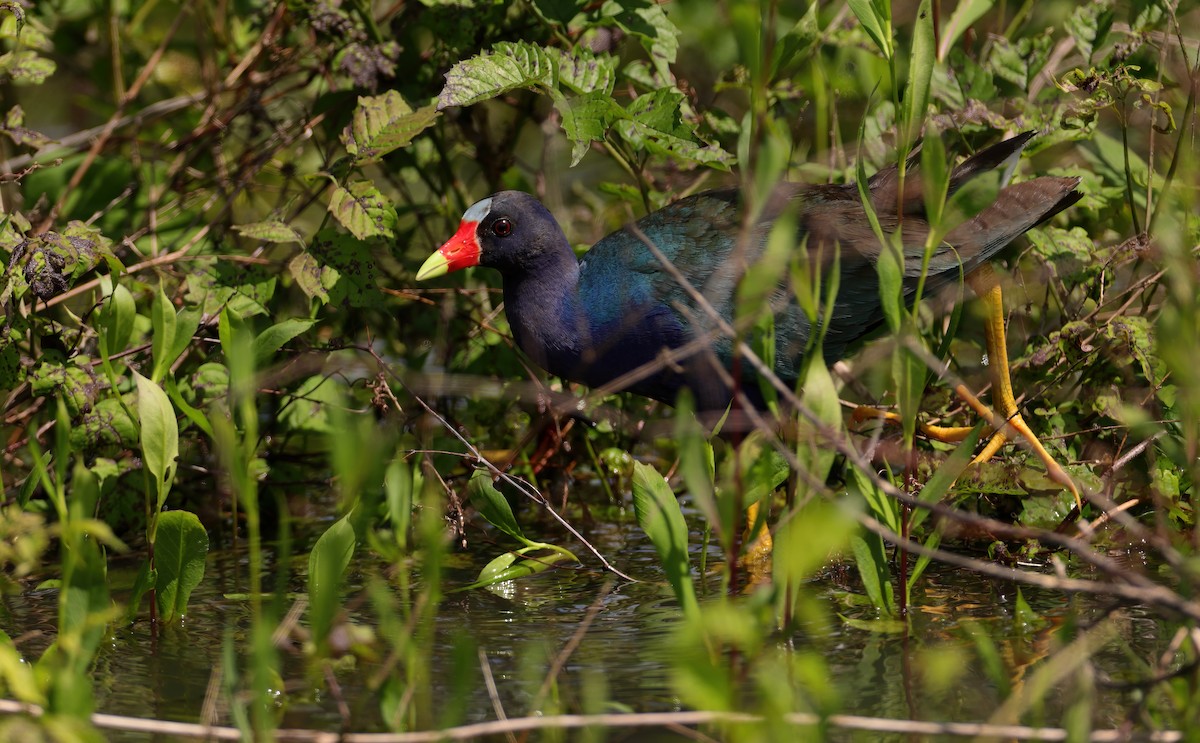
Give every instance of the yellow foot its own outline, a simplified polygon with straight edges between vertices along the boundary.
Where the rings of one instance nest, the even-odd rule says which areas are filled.
[[[746,511],[747,525],[743,537],[746,548],[740,561],[746,572],[751,586],[769,583],[771,578],[773,539],[764,519],[760,520],[759,516],[760,512],[759,503],[750,504]]]

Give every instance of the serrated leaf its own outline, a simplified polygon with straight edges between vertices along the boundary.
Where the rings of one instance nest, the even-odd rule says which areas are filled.
[[[328,303],[330,299],[326,284],[327,278],[331,287],[337,280],[337,273],[334,269],[321,267],[312,254],[305,252],[297,255],[289,262],[288,267],[289,272],[303,292],[309,297],[319,299],[324,303]]]
[[[241,235],[251,238],[276,243],[287,243],[291,242],[304,243],[303,236],[293,227],[279,220],[268,220],[240,225],[236,225],[232,228]]]
[[[330,201],[330,211],[336,219],[361,241],[374,237],[395,237],[392,229],[396,223],[397,215],[391,203],[385,199],[371,181],[355,181],[345,188],[339,186],[335,188]]]
[[[208,536],[197,515],[187,511],[178,510],[165,512],[159,515],[154,549],[156,601],[161,621],[169,623],[185,616],[188,602],[192,593],[202,580],[205,572],[205,559],[210,546]]]
[[[511,90],[535,87],[555,88],[557,84],[557,67],[554,58],[539,46],[524,42],[498,42],[492,50],[455,64],[445,75],[446,83],[438,98],[437,111],[453,106],[466,106],[495,97]]]
[[[598,91],[568,100],[555,91],[553,95],[556,107],[560,114],[564,132],[573,145],[571,166],[577,165],[586,153],[591,142],[604,140],[609,129],[614,122],[628,117],[628,113],[605,92]]]
[[[6,75],[17,85],[34,85],[42,83],[56,71],[56,64],[51,60],[41,56],[34,51],[22,50],[0,55],[0,76]]]
[[[378,263],[367,244],[350,235],[325,229],[315,237],[310,247],[310,253],[326,271],[333,270],[337,276],[322,273],[322,284],[327,287],[330,304],[344,303],[356,307],[377,306],[383,299],[383,294],[378,287],[379,273]]]
[[[657,73],[663,82],[670,81],[672,77],[668,65],[676,61],[679,44],[679,29],[667,16],[663,6],[651,0],[607,0],[600,9],[601,17],[609,17],[621,28],[635,37],[649,53]]]
[[[596,55],[583,48],[575,47],[569,50],[550,48],[544,50],[556,60],[559,85],[580,94],[585,94],[600,91],[611,95],[616,79],[616,60],[608,55]]]
[[[433,124],[434,120],[441,114],[431,105],[414,110],[397,91],[388,91],[378,96],[360,97],[351,123],[342,134],[342,141],[348,153],[353,156],[358,165],[377,161],[394,150],[409,144],[416,135]]]

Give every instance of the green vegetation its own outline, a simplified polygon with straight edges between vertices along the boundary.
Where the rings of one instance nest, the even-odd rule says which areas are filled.
[[[1092,729],[1195,730],[1200,723],[1199,589],[1193,495],[1200,468],[1200,235],[1195,101],[1200,70],[1200,10],[1159,0],[783,3],[743,0],[577,0],[131,4],[0,2],[0,637],[0,739],[103,740],[91,672],[106,643],[152,654],[173,638],[218,634],[212,702],[189,719],[235,728],[248,739],[288,738],[295,709],[316,698],[374,712],[372,728],[427,732],[506,716],[555,740],[653,722],[632,713],[684,708],[672,723],[701,726],[717,739],[794,739],[799,725],[816,736],[865,727],[856,698],[883,685],[942,701],[966,684],[986,686],[991,708],[945,711],[947,721],[1059,727],[1081,741]],[[981,426],[957,448],[921,437],[920,422],[977,423],[951,390],[987,379],[981,318],[967,290],[905,306],[896,250],[879,263],[888,334],[836,368],[807,364],[790,421],[772,419],[736,445],[701,429],[684,399],[676,410],[632,395],[606,395],[541,376],[512,345],[493,271],[470,271],[418,286],[413,274],[479,197],[510,187],[536,193],[580,246],[687,193],[733,183],[757,209],[778,181],[858,182],[885,165],[922,168],[932,224],[949,227],[994,194],[995,182],[946,200],[946,175],[956,158],[1028,129],[1039,132],[1012,174],[1081,177],[1084,199],[1002,254],[1010,355],[1024,416],[1086,496],[1082,513],[1030,452],[1010,443],[996,460],[970,466]],[[674,607],[668,639],[644,651],[670,679],[663,703],[622,709],[603,674],[571,658],[629,569],[626,555],[597,547],[597,531],[634,522],[659,571],[637,575]],[[474,626],[444,626],[452,598],[565,579],[576,571],[603,576],[564,647],[520,646],[517,674],[492,679],[486,640]],[[786,274],[810,318],[836,290],[778,228],[738,290],[738,337],[770,364],[771,317],[758,300]],[[928,576],[935,562],[1002,585],[1012,604],[932,629],[927,619],[951,600]],[[236,554],[235,620],[201,630],[188,618],[211,577],[211,551]],[[868,658],[904,637],[903,678],[843,678],[831,653],[851,636]],[[52,637],[27,636],[14,609],[44,590],[58,597]],[[880,704],[883,731],[933,735],[910,706]],[[840,401],[898,409],[900,427],[855,424]],[[772,530],[772,564],[749,558],[756,526]],[[352,677],[369,701],[346,705],[340,689]],[[1063,599],[1053,612],[1026,600],[1026,589]],[[329,731],[365,729],[347,712]],[[765,398],[783,405],[790,392],[763,385]]]

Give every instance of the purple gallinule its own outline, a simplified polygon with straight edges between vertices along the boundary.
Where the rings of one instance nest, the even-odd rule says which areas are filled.
[[[840,283],[823,344],[825,361],[832,364],[884,323],[876,267],[881,246],[868,221],[856,185],[779,185],[746,239],[737,189],[709,191],[684,198],[605,237],[578,260],[557,221],[534,196],[506,190],[477,202],[466,211],[456,234],[424,262],[416,277],[420,281],[478,264],[500,270],[507,318],[518,346],[547,372],[594,387],[614,386],[672,404],[681,388],[690,388],[700,411],[723,411],[732,399],[726,371],[733,365],[731,338],[721,334],[679,279],[684,278],[725,318],[733,318],[735,289],[742,272],[761,252],[771,225],[787,209],[797,217],[797,246],[827,257],[840,249]],[[986,261],[1015,238],[1080,199],[1077,178],[1041,177],[1003,188],[988,207],[948,232],[930,258],[925,286],[929,292],[965,277],[989,306],[988,343],[998,415],[979,405],[987,420],[1023,435],[1047,466],[1050,475],[1077,494],[1074,485],[1020,418],[1009,381],[1000,288]],[[868,180],[871,202],[885,233],[900,229],[905,259],[903,287],[910,301],[916,291],[927,234],[922,188],[914,157],[901,195],[897,167],[884,168]],[[782,281],[775,297],[776,375],[794,385],[811,331],[809,321]],[[1027,132],[982,150],[953,169],[948,183],[951,194],[972,178],[1016,159],[1034,133]],[[754,402],[762,402],[749,364],[741,367],[741,385]],[[1000,432],[980,457],[989,458],[1004,440]],[[665,360],[664,350],[678,352]]]

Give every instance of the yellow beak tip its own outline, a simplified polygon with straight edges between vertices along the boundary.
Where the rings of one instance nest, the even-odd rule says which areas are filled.
[[[418,282],[438,277],[448,273],[449,264],[447,259],[439,252],[435,252],[427,259],[418,271],[415,278]]]

